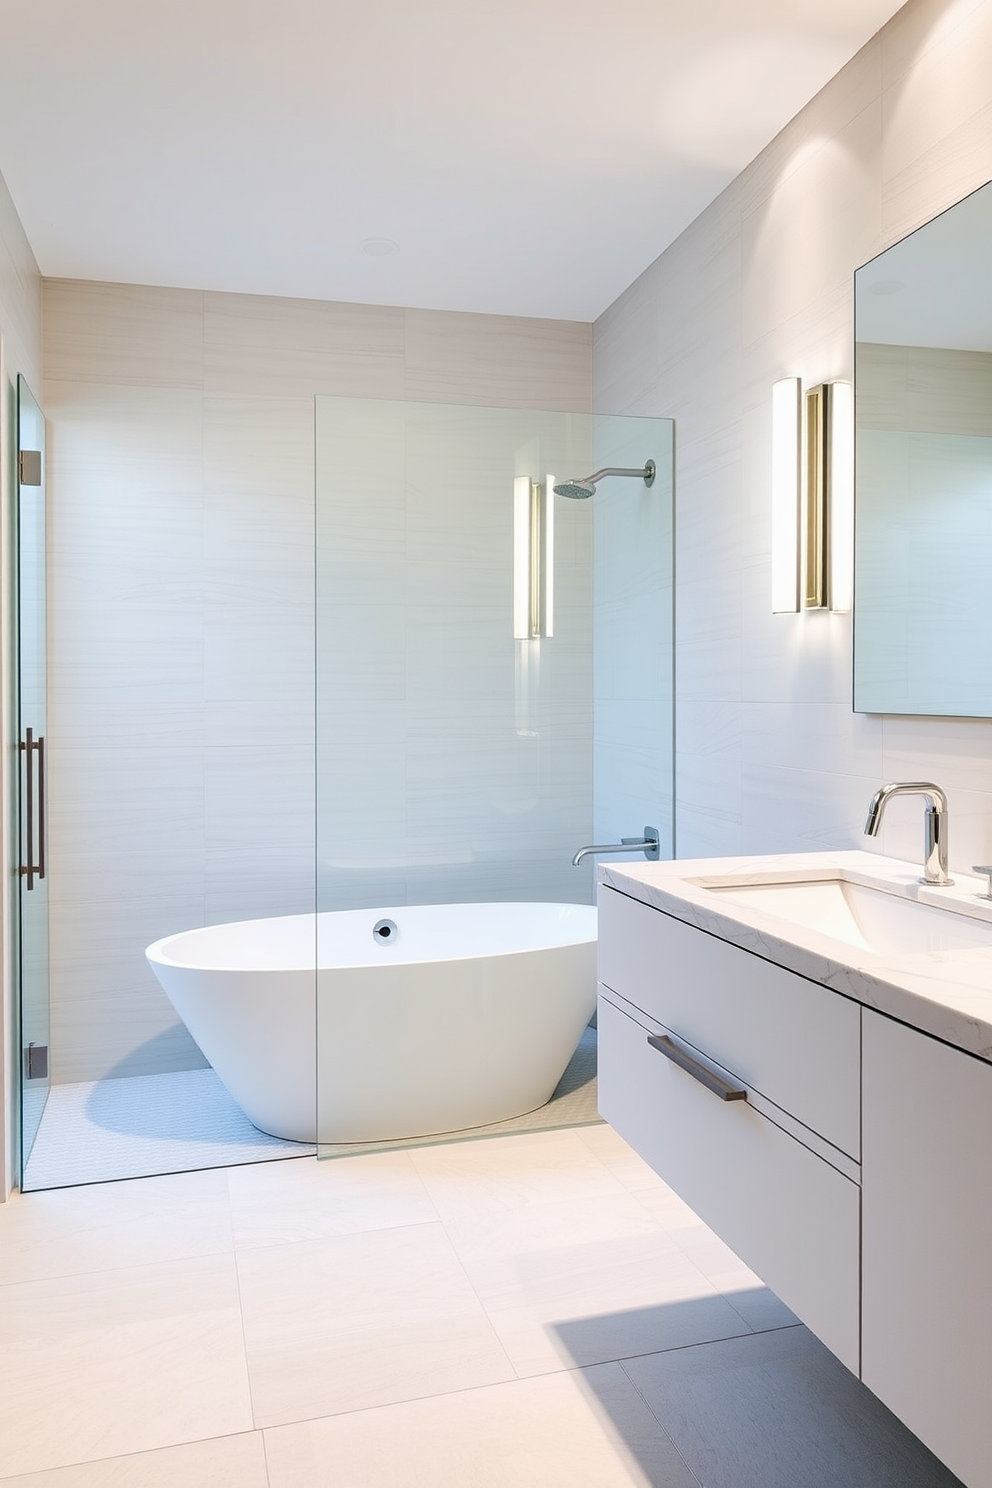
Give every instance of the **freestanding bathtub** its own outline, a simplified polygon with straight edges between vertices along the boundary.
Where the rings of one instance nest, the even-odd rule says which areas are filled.
[[[502,1120],[536,1109],[550,1098],[596,1005],[596,908],[583,904],[485,903],[338,911],[214,925],[170,936],[151,945],[145,952],[157,979],[217,1075],[255,1126],[273,1135],[304,1142],[361,1142],[461,1130]]]

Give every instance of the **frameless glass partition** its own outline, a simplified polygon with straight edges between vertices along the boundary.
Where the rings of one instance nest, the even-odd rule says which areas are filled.
[[[21,1173],[26,1169],[49,1094],[50,999],[49,976],[49,908],[46,863],[46,763],[47,713],[45,419],[24,378],[17,377],[17,619],[19,766],[19,899],[18,938],[21,1108]]]
[[[422,1136],[400,1090],[423,1064],[425,1043],[446,1046],[454,1077],[459,1078],[459,1041],[477,1036],[431,1011],[430,994],[455,956],[474,963],[475,1002],[487,1010],[477,1038],[500,1021],[495,979],[479,966],[486,951],[514,956],[541,942],[535,906],[565,906],[563,922],[595,901],[594,855],[573,866],[578,849],[658,830],[660,856],[672,856],[672,424],[670,420],[322,397],[316,407],[317,678],[318,1131],[326,1153]],[[513,930],[458,926],[441,906],[521,905]],[[400,995],[384,980],[403,966],[407,984]],[[594,489],[553,492],[598,476]],[[405,915],[410,906],[433,906],[429,915]]]

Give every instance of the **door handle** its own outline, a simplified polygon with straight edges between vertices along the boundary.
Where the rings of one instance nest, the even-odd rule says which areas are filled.
[[[27,879],[26,890],[34,890],[36,878],[43,880],[45,875],[46,802],[45,781],[45,736],[35,739],[31,727],[25,731],[25,740],[20,742],[20,749],[25,755],[25,841],[27,863],[20,866],[20,874]],[[37,791],[35,787],[35,760],[37,756]],[[35,832],[37,824],[37,850],[35,844]]]

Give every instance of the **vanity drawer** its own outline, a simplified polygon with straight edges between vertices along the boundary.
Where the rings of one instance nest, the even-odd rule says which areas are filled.
[[[599,979],[603,984],[707,1055],[856,1161],[860,1156],[860,1009],[858,1004],[807,979],[603,885],[599,896]]]
[[[601,994],[599,1005],[599,1105],[601,1114],[853,1372],[859,1369],[859,1291],[860,1191],[857,1185],[754,1109],[747,1101],[724,1101],[647,1044],[648,1033],[665,1033],[663,1028],[643,1026]]]

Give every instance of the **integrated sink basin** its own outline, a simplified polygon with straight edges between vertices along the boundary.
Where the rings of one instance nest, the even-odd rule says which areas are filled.
[[[992,922],[977,919],[950,908],[941,908],[841,878],[757,883],[710,883],[697,879],[701,887],[731,903],[758,910],[879,955],[891,956],[992,947]]]

